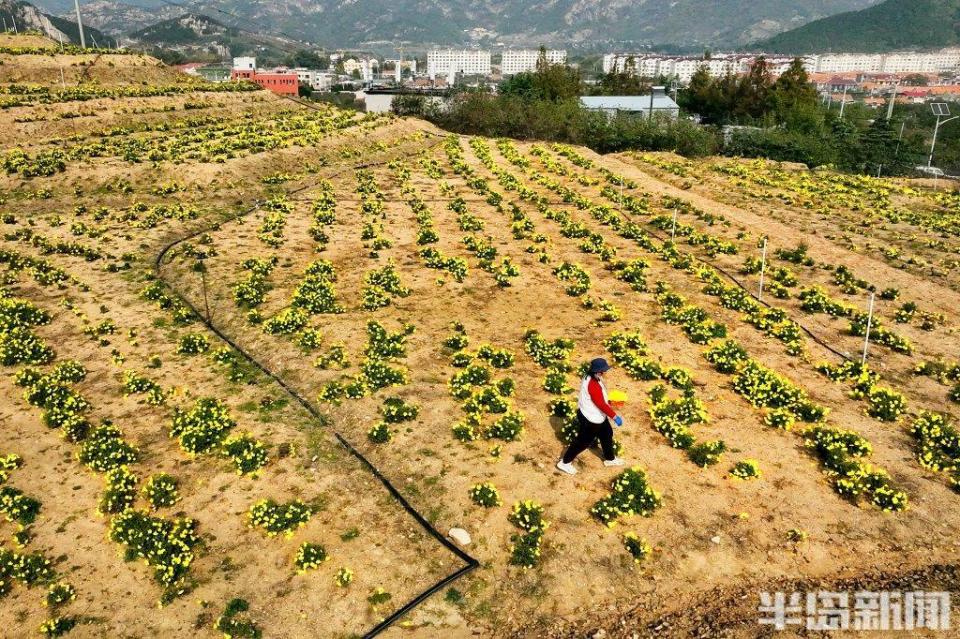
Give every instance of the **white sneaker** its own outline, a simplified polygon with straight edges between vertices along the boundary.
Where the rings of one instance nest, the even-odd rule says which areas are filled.
[[[604,460],[604,466],[609,467],[617,467],[622,466],[626,463],[622,459],[618,458],[614,458],[613,460]]]
[[[576,468],[570,463],[564,463],[561,458],[556,465],[557,469],[569,475],[575,475],[577,472]]]

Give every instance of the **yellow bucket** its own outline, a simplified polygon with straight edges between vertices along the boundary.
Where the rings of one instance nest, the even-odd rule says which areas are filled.
[[[616,404],[625,404],[628,398],[626,393],[622,391],[618,390],[613,390],[608,393],[608,399],[611,403]]]

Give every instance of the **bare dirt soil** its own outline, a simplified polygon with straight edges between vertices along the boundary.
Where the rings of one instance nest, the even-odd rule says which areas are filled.
[[[214,623],[230,599],[241,596],[266,637],[360,636],[465,563],[435,539],[336,435],[353,445],[435,530],[467,529],[478,568],[436,592],[397,622],[384,636],[761,637],[770,632],[757,624],[758,592],[780,590],[955,590],[959,516],[948,475],[920,466],[911,426],[923,410],[956,413],[950,384],[913,373],[918,364],[960,354],[955,262],[957,237],[944,223],[957,215],[956,201],[920,185],[892,184],[878,202],[873,182],[826,196],[827,182],[796,182],[800,169],[713,158],[694,163],[672,156],[600,156],[585,149],[449,137],[428,124],[411,119],[345,117],[323,134],[315,132],[339,117],[255,92],[103,100],[1,109],[0,122],[16,128],[0,142],[0,159],[18,147],[32,154],[49,147],[65,150],[64,170],[28,178],[15,167],[0,179],[5,291],[50,313],[50,323],[32,328],[64,360],[82,362],[88,375],[71,387],[90,403],[89,423],[111,421],[142,454],[128,467],[140,479],[133,508],[148,507],[139,490],[149,476],[164,472],[179,479],[180,502],[152,513],[166,519],[194,517],[202,542],[186,575],[159,608],[163,590],[142,561],[124,561],[124,546],[108,539],[112,515],[98,513],[105,478],[77,461],[79,447],[48,427],[14,381],[22,363],[2,367],[0,455],[15,453],[24,461],[4,483],[39,501],[41,508],[22,548],[10,541],[18,525],[3,521],[3,551],[43,554],[61,579],[76,587],[76,600],[54,611],[42,604],[47,587],[13,581],[0,609],[0,623],[15,636],[34,636],[43,620],[58,615],[77,622],[69,637],[215,636]],[[653,363],[688,371],[708,420],[690,427],[698,441],[724,440],[721,463],[701,469],[655,429],[650,410],[658,381],[640,381],[616,366],[606,381],[629,396],[617,434],[626,463],[644,469],[663,502],[649,517],[620,516],[607,528],[590,511],[624,469],[604,467],[596,450],[581,455],[573,478],[555,471],[564,420],[550,414],[552,394],[544,389],[545,372],[524,349],[527,330],[574,341],[571,366],[609,353],[604,344],[613,332],[638,331]],[[873,446],[869,461],[910,498],[907,511],[886,513],[867,500],[842,497],[802,434],[806,424],[777,430],[703,357],[708,345],[692,343],[679,325],[664,321],[655,283],[660,281],[720,323],[755,361],[787,378],[828,410],[827,424],[859,433]],[[736,254],[714,254],[682,233],[675,248],[757,293],[760,275],[740,272],[766,237],[770,268],[788,268],[798,281],[783,299],[764,297],[805,329],[799,356],[710,295],[694,267],[679,268],[594,217],[598,204],[645,229],[656,246],[672,232],[654,219],[674,214],[665,196],[687,203],[677,222],[736,248]],[[871,417],[848,383],[831,383],[815,367],[859,356],[863,338],[849,334],[848,320],[803,311],[797,291],[815,284],[836,300],[865,309],[867,289],[845,292],[833,280],[839,264],[878,290],[897,288],[900,298],[876,301],[877,319],[913,345],[909,355],[873,343],[869,361],[879,384],[902,395],[907,409],[893,422]],[[516,382],[510,408],[524,413],[524,432],[515,442],[483,437],[463,443],[450,430],[466,416],[449,385],[458,369],[446,341],[461,321],[472,353],[484,344],[513,353],[513,366],[492,371]],[[240,475],[221,454],[189,456],[169,433],[175,408],[188,409],[202,396],[222,400],[241,431],[264,443],[269,461],[255,476]],[[393,333],[412,324],[403,353],[389,362],[408,377],[399,385],[330,403],[321,396],[335,380],[347,384],[362,371],[371,320]],[[330,263],[340,312],[307,314],[308,336],[267,334],[263,326],[289,310],[311,262]],[[549,522],[536,565],[525,569],[510,563],[518,529],[508,516],[515,502],[535,500]],[[314,514],[290,536],[268,536],[249,525],[249,507],[262,498],[304,501]],[[391,265],[409,292],[372,311],[363,306],[370,272]],[[255,320],[236,302],[236,286],[250,276],[248,259],[272,260]],[[576,228],[598,234],[617,260],[645,260],[643,291],[618,278],[614,259],[601,259]],[[391,440],[376,444],[369,436],[389,396],[419,407],[414,420],[390,424]],[[141,293],[156,281],[198,311],[187,325]],[[579,264],[589,275],[590,308],[554,274],[561,263]],[[463,282],[425,263],[425,245],[467,262]],[[303,542],[321,543],[330,557],[316,569],[298,573],[292,559]],[[155,406],[123,386],[128,370],[155,381],[166,399]],[[44,285],[36,266],[8,269],[13,255],[63,269],[75,280]],[[70,154],[99,130],[127,126],[98,155]],[[483,481],[494,484],[502,503],[486,509],[471,501],[470,488]],[[418,244],[424,221],[409,205],[414,196],[426,205],[438,241]],[[636,563],[623,544],[628,531],[649,542],[653,552]],[[463,240],[471,234],[497,249],[492,268]],[[206,336],[210,350],[194,356],[179,352],[185,336]],[[775,255],[802,243],[814,265],[795,265]],[[329,198],[336,203],[318,241],[314,207]],[[759,479],[737,479],[730,467],[748,459],[758,463]],[[646,203],[650,213],[630,212],[610,198],[619,192]],[[344,368],[315,365],[334,346],[344,347]],[[494,273],[505,257],[520,270],[501,287]],[[210,356],[225,345],[239,363],[235,370]],[[62,112],[84,110],[68,140]],[[919,315],[899,324],[896,313],[909,300]],[[33,65],[30,56],[9,56],[2,68]],[[898,209],[924,211],[924,216],[890,221]],[[616,307],[617,321],[601,318],[600,301]],[[747,168],[739,178],[716,170],[715,164]],[[355,575],[345,588],[334,581],[341,567]],[[533,227],[519,237],[512,223],[524,219]],[[373,250],[369,229],[390,243]],[[182,118],[210,116],[191,128]],[[243,144],[223,152],[224,137]]]

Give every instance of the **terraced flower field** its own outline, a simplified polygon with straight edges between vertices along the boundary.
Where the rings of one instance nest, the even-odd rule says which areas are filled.
[[[366,116],[264,94],[191,83],[158,66],[163,79],[141,86],[116,65],[108,83],[74,85],[69,93],[35,69],[55,70],[58,58],[3,41],[0,54],[7,83],[0,97],[0,119],[13,133],[0,141],[0,355],[4,426],[0,434],[1,584],[5,594],[0,620],[18,636],[356,636],[582,636],[603,627],[607,635],[757,635],[755,591],[792,580],[827,586],[846,579],[868,587],[916,574],[915,588],[951,589],[930,567],[955,562],[960,455],[954,417],[960,397],[956,297],[957,197],[927,184],[858,178],[724,158],[694,163],[666,155],[601,156],[577,147],[450,136],[419,120]],[[596,454],[582,455],[576,477],[557,474],[552,466],[570,437],[580,370],[596,355],[616,363],[608,384],[629,394],[616,444],[628,468],[604,468]],[[447,538],[452,527],[469,532],[468,546]],[[866,365],[860,361],[867,330],[871,337]]]

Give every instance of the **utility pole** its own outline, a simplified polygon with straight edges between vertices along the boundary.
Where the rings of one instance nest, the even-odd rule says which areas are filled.
[[[844,92],[843,90],[841,105],[839,117],[842,121],[843,117],[845,108],[846,101],[847,87],[848,86],[844,85]]]
[[[886,116],[886,120],[889,122],[891,119],[893,114],[894,106],[898,90],[898,85],[894,84],[893,90],[890,99]]]
[[[395,70],[395,82],[398,87],[402,84],[402,73],[403,51],[403,47],[402,42],[397,50],[399,55]]]
[[[934,114],[937,118],[932,141],[931,148],[928,160],[928,169],[932,167],[932,163],[939,129],[942,125],[959,118],[960,116],[948,117],[950,115],[949,106],[945,103],[932,103],[931,107]],[[943,117],[948,119],[942,120]]]
[[[874,309],[874,303],[875,293],[871,293],[869,305],[867,326],[866,326],[864,346],[862,356],[861,364],[864,365],[866,364],[868,349]]]
[[[906,119],[901,123],[901,128],[895,153],[895,157],[897,157],[899,153],[899,149],[901,145],[903,136],[904,135]]]
[[[75,9],[78,27],[79,29],[80,43],[82,48],[86,48],[84,30],[81,16],[79,0],[74,0],[75,4]]]
[[[767,248],[767,238],[764,238],[762,250],[761,267],[759,286],[758,300],[762,301],[764,281],[765,275],[765,271]]]

